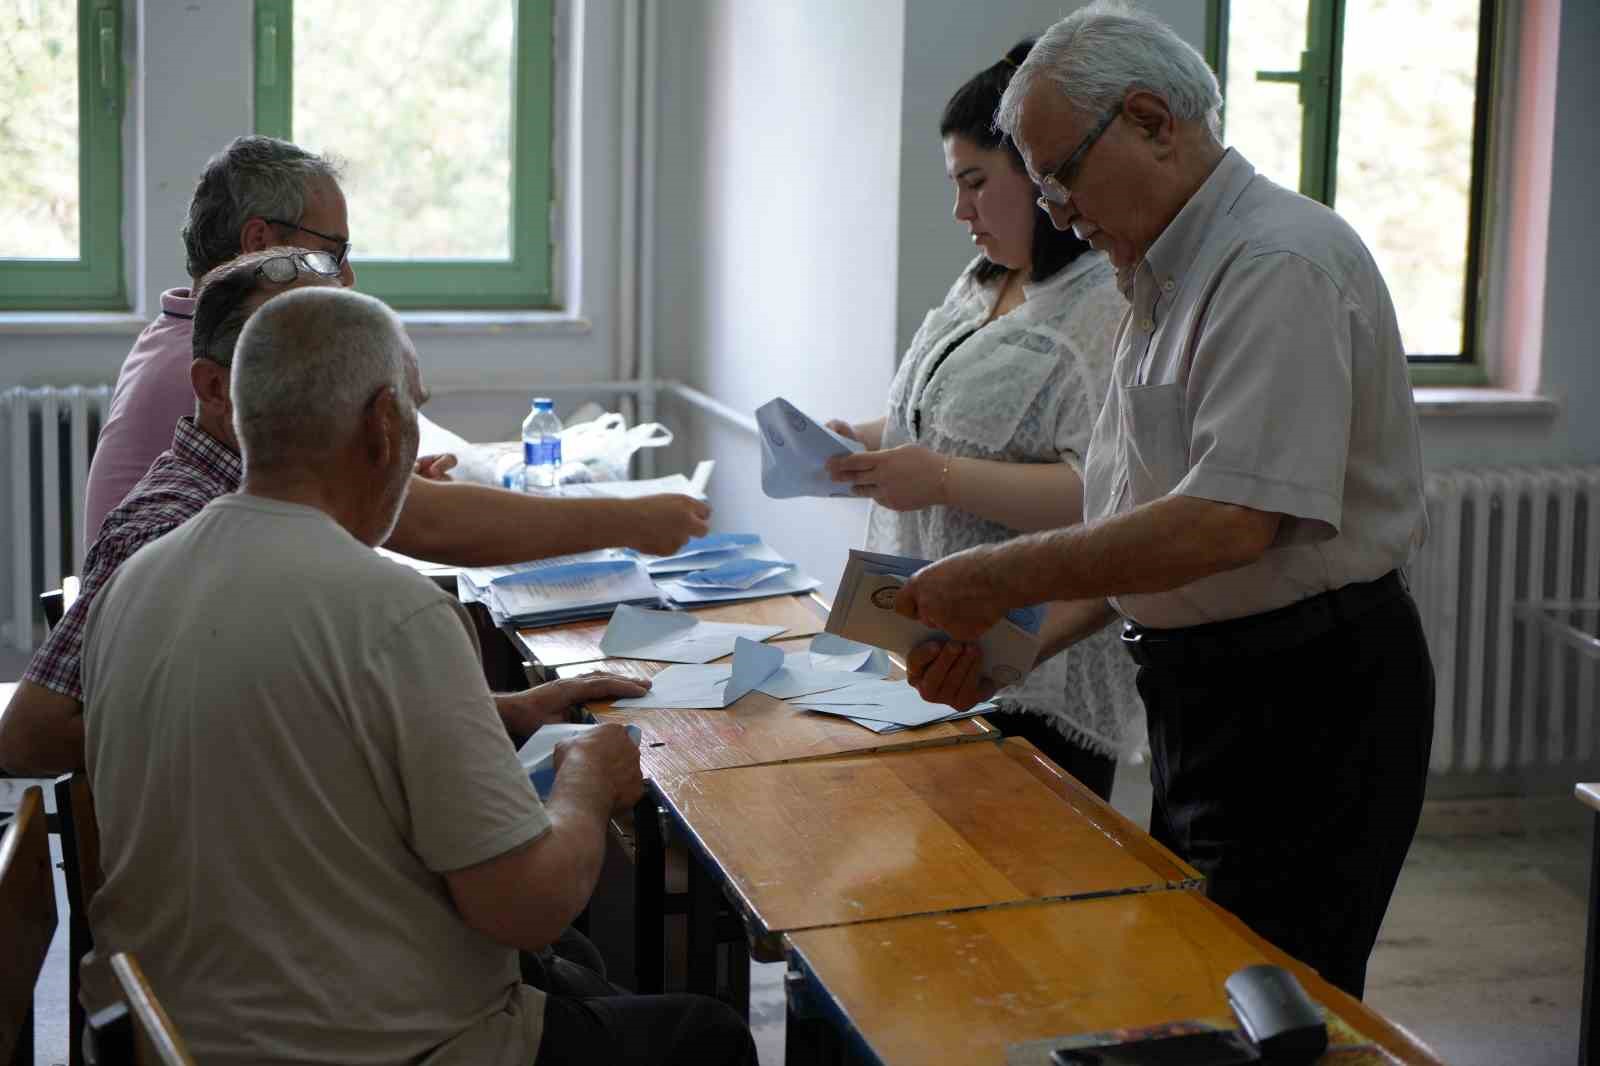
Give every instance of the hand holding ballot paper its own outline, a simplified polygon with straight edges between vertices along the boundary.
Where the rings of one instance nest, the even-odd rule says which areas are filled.
[[[758,408],[755,415],[762,442],[762,488],[769,497],[780,499],[808,496],[823,497],[850,497],[851,486],[833,480],[827,469],[827,461],[833,457],[862,451],[863,444],[850,440],[821,425],[780,397]]]
[[[925,561],[852,550],[838,589],[826,627],[828,633],[840,635],[905,656],[921,643],[951,639],[950,634],[906,616],[898,602],[901,592],[915,573],[928,565]],[[981,650],[982,674],[1000,685],[1016,684],[1031,671],[1041,646],[1037,633],[1043,613],[1037,607],[1007,612],[975,637]]]

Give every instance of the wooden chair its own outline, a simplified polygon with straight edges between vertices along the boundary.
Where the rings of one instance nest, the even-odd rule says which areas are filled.
[[[100,861],[100,844],[93,798],[86,773],[65,774],[55,781],[54,787],[62,850],[62,861],[69,912],[68,935],[68,986],[69,1000],[70,1066],[81,1066],[84,1061],[80,1042],[77,1037],[83,1030],[86,1018],[80,999],[80,963],[93,947],[92,933],[88,920],[88,906],[104,881]]]
[[[27,788],[16,816],[0,838],[0,944],[6,945],[0,952],[0,1062],[16,1066],[33,1066],[33,1004],[34,990],[58,921],[48,840],[45,823],[42,788]]]
[[[88,1061],[95,1066],[194,1066],[194,1061],[185,1043],[157,998],[132,953],[116,953],[108,959],[89,962],[84,984],[93,1007],[88,1018]]]

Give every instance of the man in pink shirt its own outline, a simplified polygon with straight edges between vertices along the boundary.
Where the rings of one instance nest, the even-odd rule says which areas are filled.
[[[349,287],[356,279],[350,263],[346,203],[337,181],[340,172],[331,161],[283,141],[264,137],[240,137],[208,162],[192,199],[183,236],[191,288],[170,289],[162,295],[162,314],[140,334],[120,372],[88,475],[84,543],[92,545],[105,518],[170,445],[177,420],[194,413],[194,395],[191,385],[193,295],[200,277],[243,253],[286,244],[333,253],[341,268],[340,282]]]

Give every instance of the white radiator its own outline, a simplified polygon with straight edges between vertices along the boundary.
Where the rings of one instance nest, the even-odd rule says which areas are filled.
[[[37,605],[40,593],[59,587],[64,576],[81,572],[85,547],[82,527],[86,480],[90,459],[109,404],[109,385],[56,388],[13,388],[0,394],[0,410],[9,457],[10,558],[7,603],[0,634],[6,644],[21,651],[33,648],[41,615]]]
[[[1592,602],[1600,598],[1600,466],[1442,469],[1425,477],[1430,537],[1408,570],[1435,665],[1438,686],[1431,769],[1436,773],[1526,775],[1535,769],[1595,761],[1595,663],[1572,653],[1553,654],[1537,626],[1517,621],[1516,605],[1532,601]]]

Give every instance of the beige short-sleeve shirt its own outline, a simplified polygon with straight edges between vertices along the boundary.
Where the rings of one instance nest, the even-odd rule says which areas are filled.
[[[1127,618],[1157,628],[1182,627],[1262,613],[1347,584],[1375,579],[1404,564],[1426,535],[1419,434],[1405,357],[1389,293],[1373,259],[1354,231],[1332,211],[1261,176],[1232,149],[1150,249],[1135,273],[1130,309],[1119,332],[1111,388],[1094,433],[1085,471],[1086,519],[1103,518],[1176,493],[1282,514],[1277,541],[1258,562],[1162,593],[1121,596],[1111,602]]]
[[[493,706],[458,604],[415,572],[379,557],[318,510],[235,493],[217,499],[184,525],[135,554],[119,569],[89,611],[83,666],[88,769],[96,796],[105,880],[89,911],[98,949],[134,951],[199,1061],[219,1064],[427,1062],[431,1066],[527,1066],[538,1055],[544,995],[520,983],[516,952],[469,927],[455,908],[444,874],[506,853],[542,835],[551,825]]]

